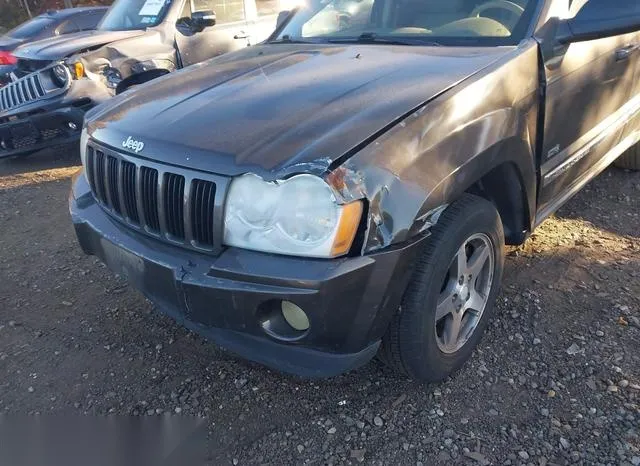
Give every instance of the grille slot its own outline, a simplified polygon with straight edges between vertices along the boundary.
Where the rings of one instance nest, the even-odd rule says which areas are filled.
[[[160,228],[158,209],[158,172],[154,169],[146,167],[142,167],[141,172],[142,194],[144,210],[144,215],[148,226],[152,231],[159,232]]]
[[[190,170],[166,166],[97,146],[90,143],[86,149],[85,173],[93,195],[100,205],[116,218],[136,228],[141,232],[169,242],[193,249],[214,252],[221,246],[222,230],[222,207],[216,204],[216,194],[227,185],[224,177],[199,173]]]
[[[192,184],[191,199],[190,207],[191,211],[191,223],[194,239],[197,244],[211,247],[214,243],[214,226],[213,222],[215,191],[215,184],[211,182],[203,180],[195,179]]]
[[[95,179],[96,183],[96,194],[98,198],[102,203],[107,204],[106,190],[105,183],[104,153],[100,151],[96,151],[95,155],[94,172]]]
[[[164,210],[166,218],[167,228],[168,233],[175,238],[181,239],[185,239],[184,226],[184,192],[185,180],[183,176],[170,173],[166,173],[164,187]]]
[[[137,204],[136,181],[136,166],[132,163],[126,161],[122,161],[122,173],[123,177],[122,184],[122,194],[129,219],[135,224],[139,224],[139,217]]]
[[[107,156],[107,177],[106,184],[108,185],[109,193],[109,203],[113,210],[120,215],[122,215],[122,211],[120,203],[118,186],[119,184],[119,160],[112,156]]]

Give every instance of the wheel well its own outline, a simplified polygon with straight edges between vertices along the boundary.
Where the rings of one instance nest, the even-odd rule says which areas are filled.
[[[498,211],[502,220],[506,244],[513,245],[519,245],[525,241],[529,232],[528,220],[529,216],[525,193],[520,175],[516,167],[511,163],[505,163],[494,168],[469,188],[467,192],[483,197],[493,203]]]
[[[132,86],[142,84],[152,80],[170,73],[170,71],[165,69],[154,69],[147,71],[132,75],[126,78],[119,83],[116,89],[116,94],[120,94]]]

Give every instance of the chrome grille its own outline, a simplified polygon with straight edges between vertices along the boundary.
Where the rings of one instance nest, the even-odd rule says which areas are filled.
[[[46,92],[42,84],[38,73],[34,73],[14,82],[9,84],[4,87],[0,88],[0,111],[5,111],[33,101],[45,96]]]
[[[167,166],[123,154],[91,143],[86,149],[85,172],[94,197],[103,208],[121,221],[147,234],[194,249],[212,251],[219,249],[223,229],[222,220],[222,205],[217,203],[216,194],[219,187],[225,187],[227,182],[225,178],[185,169]]]

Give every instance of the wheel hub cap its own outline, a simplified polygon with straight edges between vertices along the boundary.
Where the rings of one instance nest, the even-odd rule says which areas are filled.
[[[494,273],[494,245],[486,234],[475,234],[466,240],[453,258],[442,285],[435,317],[436,339],[440,350],[445,353],[455,353],[464,346],[476,329],[480,321],[488,300]]]

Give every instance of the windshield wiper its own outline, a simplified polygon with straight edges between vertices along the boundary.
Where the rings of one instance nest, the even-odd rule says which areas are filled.
[[[442,46],[439,43],[425,40],[418,38],[402,38],[402,39],[386,37],[382,37],[372,32],[364,32],[357,37],[335,38],[328,38],[326,42],[335,43],[352,43],[375,44],[400,45],[419,45]]]

